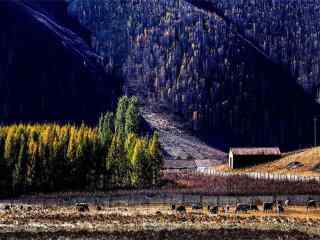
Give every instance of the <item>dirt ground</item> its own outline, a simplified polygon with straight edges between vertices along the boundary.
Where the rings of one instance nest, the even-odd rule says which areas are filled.
[[[279,215],[274,212],[267,213],[255,212],[236,214],[232,208],[228,214],[220,211],[218,215],[211,215],[205,210],[194,210],[187,208],[187,214],[178,214],[172,211],[169,205],[158,205],[122,207],[103,207],[99,211],[95,205],[90,205],[90,212],[79,212],[74,206],[42,205],[23,205],[19,204],[6,211],[5,206],[0,206],[0,239],[125,239],[222,239],[320,239],[320,209],[307,211],[305,207],[292,206],[286,208],[285,213]]]

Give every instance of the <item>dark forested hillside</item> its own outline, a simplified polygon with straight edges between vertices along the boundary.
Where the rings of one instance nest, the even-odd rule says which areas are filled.
[[[229,18],[245,31],[246,35],[254,39],[258,44],[268,55],[282,64],[287,65],[290,71],[297,81],[300,84],[308,91],[312,93],[319,87],[320,81],[319,74],[320,76],[319,66],[320,60],[319,56],[320,48],[320,8],[318,0],[280,0],[250,1],[228,0],[207,0],[211,2]]]
[[[96,120],[100,112],[110,108],[114,99],[115,85],[115,78],[110,74],[106,74],[102,67],[97,63],[98,59],[97,55],[91,51],[85,42],[80,36],[88,36],[88,31],[82,31],[83,27],[79,25],[74,32],[63,25],[76,26],[73,20],[68,18],[66,7],[64,10],[65,14],[55,14],[52,7],[46,8],[46,5],[36,4],[32,1],[0,1],[0,25],[1,29],[0,36],[0,95],[1,103],[0,110],[1,122],[12,121],[62,121],[70,120],[83,121]],[[60,4],[56,0],[53,4]],[[59,7],[56,12],[60,12]]]
[[[236,24],[231,24],[218,14],[202,11],[183,0],[156,0],[126,1],[74,0],[69,6],[69,11],[73,16],[77,16],[82,24],[92,31],[92,45],[98,54],[103,56],[106,69],[120,68],[125,80],[125,90],[130,94],[137,94],[151,105],[162,106],[170,112],[174,112],[188,121],[190,126],[199,126],[199,133],[210,137],[217,135],[228,136],[230,145],[279,145],[286,148],[312,144],[312,120],[319,108],[310,92],[310,82],[316,84],[316,80],[308,79],[309,83],[305,83],[292,69],[292,65],[276,57],[284,51],[294,53],[291,45],[281,45],[281,42],[299,41],[308,51],[301,52],[302,47],[297,48],[297,54],[307,57],[312,49],[308,42],[291,36],[276,38],[283,30],[272,30],[265,34],[269,48],[260,43],[264,30],[259,32],[260,36],[257,40],[254,35],[249,35],[246,25],[234,20]],[[215,2],[224,15],[233,20],[232,12],[228,12],[229,5],[222,6],[220,2]],[[290,13],[286,16],[301,27],[305,20]],[[267,19],[251,19],[255,26],[264,26]],[[278,23],[285,29],[292,23],[288,20]],[[304,62],[301,60],[295,64],[302,71]],[[238,22],[244,34],[240,36],[237,28]],[[246,37],[255,40],[253,45]],[[271,16],[265,14],[265,18],[271,18]],[[258,3],[256,8],[261,9]],[[254,5],[250,10],[254,11]],[[274,33],[275,37],[270,37]]]
[[[0,2],[0,99],[2,103],[0,110],[1,119],[5,121],[36,120],[93,120],[101,112],[112,105],[121,88],[126,94],[139,96],[146,106],[182,117],[187,127],[196,131],[198,135],[209,138],[220,136],[231,145],[279,145],[285,148],[292,148],[311,144],[313,140],[313,117],[319,113],[319,106],[315,100],[319,81],[318,57],[319,45],[318,23],[319,15],[316,2],[299,0],[274,1],[206,0],[215,4],[213,9],[202,9],[183,0],[97,0],[45,1],[35,0],[7,1]]]

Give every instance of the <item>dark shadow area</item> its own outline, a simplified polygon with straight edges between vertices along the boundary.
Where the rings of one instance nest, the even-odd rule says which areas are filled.
[[[201,135],[206,139],[209,144],[215,145],[215,141],[212,140],[212,136],[226,136],[228,144],[226,151],[228,147],[243,146],[278,146],[284,151],[312,145],[314,136],[313,125],[313,117],[319,114],[320,110],[319,106],[310,95],[306,93],[286,67],[279,64],[267,56],[257,44],[243,34],[244,30],[236,26],[231,19],[227,18],[222,11],[216,8],[214,4],[207,1],[198,1],[188,0],[192,5],[205,11],[217,15],[225,21],[230,30],[233,34],[232,43],[232,50],[229,51],[229,58],[233,67],[244,67],[244,71],[248,75],[240,76],[236,79],[226,79],[221,84],[222,88],[218,94],[212,98],[209,91],[214,80],[214,75],[216,70],[213,65],[211,77],[209,75],[206,82],[208,91],[206,101],[202,103],[202,111],[203,113]],[[208,105],[211,107],[208,111]]]
[[[51,5],[44,4],[44,1],[39,1],[40,6],[42,2],[48,10],[48,15],[30,2],[26,4],[21,1],[0,1],[0,25],[1,29],[0,38],[0,100],[2,104],[0,108],[1,123],[24,122],[83,122],[96,122],[100,113],[113,108],[118,95],[122,78],[111,73],[105,73],[104,69],[98,64],[98,58],[80,36],[60,23],[71,26],[74,24],[74,20],[68,18],[64,9],[65,5],[55,1],[49,1]],[[53,14],[62,13],[62,16],[50,17],[49,12]],[[55,22],[54,18],[60,18],[59,22]],[[82,36],[88,34],[80,30]]]
[[[152,239],[156,240],[161,239],[183,240],[187,237],[188,239],[209,240],[217,239],[222,240],[232,239],[243,240],[276,239],[280,240],[284,239],[303,240],[307,240],[318,239],[318,236],[311,236],[308,234],[295,230],[287,231],[289,232],[278,230],[253,230],[244,228],[242,229],[236,229],[220,228],[222,229],[202,230],[171,230],[173,231],[165,230],[155,231],[147,230],[143,231],[113,232],[86,232],[88,231],[70,232],[58,231],[53,234],[46,232],[31,233],[29,232],[20,232],[0,234],[0,237],[6,239],[77,239],[81,238],[100,239]]]

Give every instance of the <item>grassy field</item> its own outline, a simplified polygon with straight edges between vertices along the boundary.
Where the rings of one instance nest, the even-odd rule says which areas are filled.
[[[171,189],[168,183],[162,190],[184,193],[191,193],[209,195],[244,195],[261,194],[265,195],[300,194],[320,194],[320,184],[314,181],[308,182],[295,182],[272,180],[263,179],[255,180],[249,177],[236,175],[225,177],[209,175],[204,175],[185,173],[169,173],[163,176],[167,182],[172,184]]]
[[[45,239],[50,236],[54,239],[165,239],[279,239],[320,239],[320,210],[314,210],[307,213],[304,207],[288,207],[284,214],[256,212],[245,214],[235,214],[232,208],[229,213],[221,213],[217,215],[211,215],[205,210],[193,210],[187,208],[187,214],[177,214],[170,210],[170,205],[152,205],[108,208],[104,207],[98,211],[95,205],[91,205],[89,212],[81,213],[73,206],[62,206],[52,205],[48,206],[38,205],[30,205],[31,209],[26,205],[20,210],[21,205],[17,205],[12,210],[0,210],[0,239],[12,238],[17,239]]]
[[[215,169],[220,171],[227,172],[239,172],[237,173],[246,172],[263,172],[281,174],[287,174],[305,176],[320,176],[320,147],[315,148],[307,149],[301,152],[294,153],[294,152],[287,154],[282,158],[278,160],[268,163],[246,168],[233,170],[229,168],[226,164],[216,166]],[[288,168],[288,164],[296,162],[303,164],[303,166],[293,169]]]

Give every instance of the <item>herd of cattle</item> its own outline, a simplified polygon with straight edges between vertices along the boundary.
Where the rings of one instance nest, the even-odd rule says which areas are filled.
[[[272,202],[264,202],[262,205],[262,210],[265,212],[271,212],[275,208],[276,212],[280,214],[280,213],[284,213],[285,209],[285,207],[290,205],[290,201],[288,200],[284,201],[279,200]],[[238,203],[235,208],[235,213],[242,213],[240,212],[246,213],[249,211],[259,211],[259,208],[257,204],[250,204]],[[208,212],[212,214],[218,214],[219,212],[220,211],[225,213],[229,213],[231,209],[229,205],[228,205],[221,207],[217,206],[219,205],[212,206],[208,205],[207,208]],[[175,204],[171,205],[171,210],[176,212],[179,213],[186,213],[186,207],[185,205],[181,205],[177,206]],[[307,211],[311,208],[317,209],[317,202],[314,200],[310,199],[305,204]],[[196,203],[198,204],[192,204],[192,209],[195,210],[203,210],[204,206],[200,203]]]
[[[290,205],[290,200],[282,201],[278,200],[273,202],[263,202],[262,207],[263,212],[271,212],[275,208],[277,213],[282,213],[285,211],[285,207]],[[246,213],[249,211],[259,211],[259,208],[257,204],[250,204],[238,203],[235,207],[235,213]],[[232,208],[228,205],[222,206],[217,205],[213,206],[207,205],[207,209],[210,214],[218,214],[219,212],[226,213],[230,213]],[[184,205],[180,205],[172,204],[170,209],[176,213],[182,214],[187,212],[187,207]],[[85,203],[77,203],[75,206],[78,212],[90,212],[89,204]],[[307,211],[311,208],[316,209],[317,207],[317,203],[315,200],[309,199],[305,204]],[[198,203],[191,206],[193,210],[203,210],[204,208],[203,204]],[[5,205],[4,208],[5,211],[11,210],[17,207],[12,205]],[[25,210],[29,211],[33,210],[31,206],[25,207],[22,205],[18,208],[21,210]],[[103,210],[103,205],[96,205],[96,210],[99,211]]]

